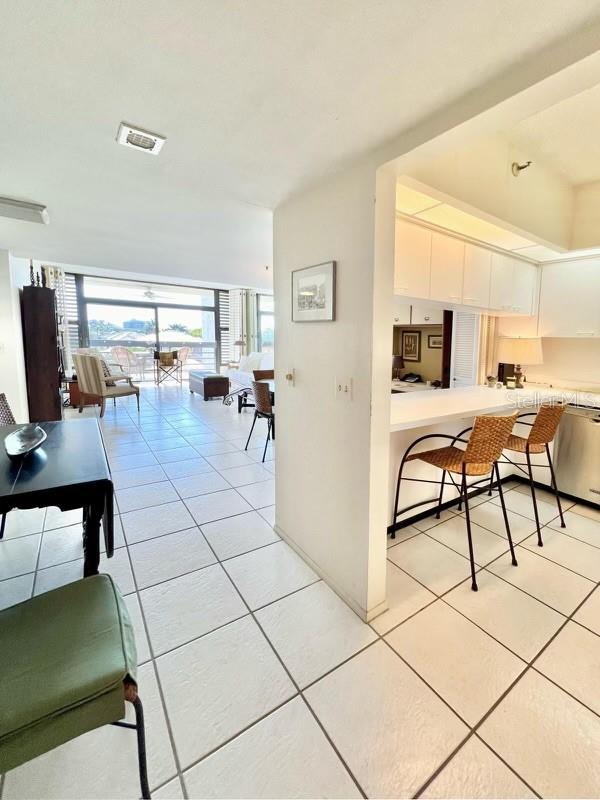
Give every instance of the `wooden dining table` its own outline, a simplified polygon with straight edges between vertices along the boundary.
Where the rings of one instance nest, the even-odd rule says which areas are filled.
[[[38,423],[48,437],[39,448],[18,459],[9,459],[4,446],[4,438],[22,425],[0,425],[0,514],[7,513],[14,509],[26,509],[56,506],[63,511],[82,509],[83,535],[84,577],[97,574],[100,560],[100,529],[102,524],[107,558],[112,557],[114,552],[113,485],[99,425],[95,419],[72,421],[44,422]]]

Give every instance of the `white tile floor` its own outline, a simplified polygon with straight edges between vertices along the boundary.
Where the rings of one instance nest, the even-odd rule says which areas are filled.
[[[275,533],[273,447],[261,465],[265,428],[258,423],[251,449],[242,451],[252,415],[189,395],[186,390],[166,386],[143,389],[140,416],[128,399],[109,409],[102,425],[115,484],[118,507],[115,557],[101,562],[123,590],[137,635],[140,691],[146,709],[150,784],[155,798],[312,797],[598,797],[600,793],[600,704],[597,679],[600,665],[600,513],[567,503],[566,530],[559,527],[551,498],[540,499],[545,548],[537,547],[530,497],[521,485],[511,486],[506,499],[520,566],[511,566],[498,499],[480,498],[472,513],[479,593],[471,593],[463,516],[453,512],[421,520],[388,542],[388,611],[366,626]],[[2,776],[0,798],[136,798],[138,791],[134,736],[128,731],[105,726]],[[80,515],[49,510],[9,514],[5,541],[0,544],[0,606],[6,606],[82,575]]]

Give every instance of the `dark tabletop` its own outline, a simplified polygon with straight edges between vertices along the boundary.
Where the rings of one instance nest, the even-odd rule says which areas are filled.
[[[110,473],[98,424],[95,419],[73,421],[43,422],[38,424],[47,432],[47,438],[41,446],[23,459],[14,460],[9,458],[4,447],[4,439],[8,434],[23,426],[17,425],[0,426],[0,498],[22,494],[41,492],[64,487],[111,480]]]

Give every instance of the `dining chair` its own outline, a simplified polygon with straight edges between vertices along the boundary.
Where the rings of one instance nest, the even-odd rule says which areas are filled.
[[[0,611],[0,675],[0,773],[5,773],[85,733],[107,724],[135,730],[137,735],[137,762],[142,798],[150,798],[147,770],[143,706],[138,692],[137,674],[137,657],[133,628],[123,599],[110,576],[101,574],[70,583]],[[133,705],[136,724],[124,721],[126,701]],[[96,767],[92,759],[85,768],[93,772]],[[106,758],[107,753],[97,753],[98,761]]]
[[[128,348],[123,346],[116,346],[111,348],[111,354],[115,360],[121,367],[125,373],[132,375],[137,374],[143,380],[143,374],[140,360],[136,354]]]
[[[73,357],[78,378],[79,391],[81,396],[79,412],[81,413],[88,398],[93,398],[100,401],[101,408],[100,417],[104,417],[106,399],[135,395],[139,413],[139,387],[133,384],[129,376],[115,375],[106,376],[101,361],[97,356],[80,354],[74,354]],[[118,381],[126,377],[127,379],[126,385],[118,385]]]
[[[267,435],[263,453],[262,462],[264,463],[268,444],[270,439],[275,439],[275,414],[271,399],[271,393],[268,383],[257,381],[252,381],[252,387],[255,403],[255,409],[253,421],[245,448],[247,451],[257,418],[267,418]]]
[[[17,424],[9,404],[4,393],[0,393],[0,425],[12,425]],[[6,513],[3,513],[0,518],[0,539],[2,539],[4,535],[6,520]]]
[[[498,470],[498,461],[511,433],[517,414],[505,416],[476,416],[468,440],[445,434],[428,434],[415,440],[406,450],[400,464],[396,488],[393,525],[402,511],[398,509],[399,496],[404,467],[407,462],[419,460],[442,470],[437,512],[438,519],[442,503],[446,475],[448,474],[459,493],[460,501],[464,506],[473,592],[478,590],[476,579],[474,553],[468,496],[467,476],[485,476],[496,473],[499,493],[512,564],[517,567],[516,558]],[[424,441],[433,438],[451,439],[451,445],[412,454],[413,448]],[[452,474],[460,475],[460,485],[455,484]],[[467,445],[464,450],[455,445],[459,441]],[[418,481],[418,477],[406,480]]]
[[[537,543],[541,548],[543,544],[533,473],[533,465],[531,459],[531,454],[545,454],[548,464],[536,464],[535,467],[550,468],[551,487],[555,497],[562,528],[566,527],[549,446],[553,442],[561,420],[566,407],[565,403],[554,403],[540,406],[537,412],[528,412],[517,417],[516,424],[531,427],[528,437],[511,434],[504,449],[511,452],[525,454],[526,464],[521,464],[513,461],[504,453],[505,460],[523,471],[523,467],[527,467],[527,474],[532,500],[537,532]],[[534,422],[523,422],[523,417],[535,417]],[[492,491],[492,482],[490,482],[489,495]]]

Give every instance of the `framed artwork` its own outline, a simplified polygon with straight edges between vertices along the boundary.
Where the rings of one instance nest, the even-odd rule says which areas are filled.
[[[428,349],[442,349],[443,345],[443,339],[442,335],[436,335],[428,334]]]
[[[421,360],[421,331],[402,331],[402,356],[405,361],[412,361],[417,362]]]
[[[299,322],[333,321],[335,317],[335,297],[336,261],[332,261],[292,271],[292,321]]]

